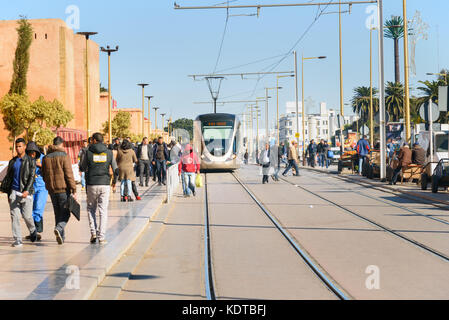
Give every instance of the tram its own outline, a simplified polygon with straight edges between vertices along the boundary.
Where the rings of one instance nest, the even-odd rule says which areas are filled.
[[[214,113],[201,115],[197,117],[194,123],[194,146],[199,155],[201,155],[201,167],[202,171],[233,171],[239,169],[243,161],[244,150],[241,123],[238,117],[234,114]]]

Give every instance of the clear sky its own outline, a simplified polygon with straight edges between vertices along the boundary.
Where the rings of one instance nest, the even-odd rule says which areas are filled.
[[[193,101],[210,101],[210,95],[206,83],[187,78],[188,74],[209,73],[214,71],[227,15],[226,10],[173,10],[173,1],[157,0],[130,0],[126,1],[86,0],[23,0],[3,2],[1,6],[1,19],[16,19],[22,14],[31,19],[52,18],[68,19],[67,6],[76,5],[80,11],[80,29],[74,31],[95,31],[100,34],[92,38],[101,46],[120,46],[120,51],[112,56],[113,94],[120,107],[139,107],[141,103],[141,90],[136,84],[142,82],[151,83],[145,93],[155,96],[153,106],[158,106],[175,119],[183,117],[193,118],[198,114],[212,112],[211,105],[194,105]],[[260,17],[235,15],[256,13],[254,9],[231,10],[217,71],[238,72],[256,72],[269,69],[270,65],[279,61],[293,46],[315,19],[318,7],[262,8]],[[308,106],[308,112],[318,111],[318,102],[326,101],[329,108],[339,109],[338,14],[333,14],[339,6],[329,6],[321,16],[295,47],[299,57],[325,55],[328,59],[307,61],[305,65],[305,97],[315,102],[315,106]],[[449,0],[408,0],[408,18],[412,19],[416,11],[420,11],[423,21],[430,26],[427,30],[428,40],[418,41],[416,52],[417,76],[412,75],[411,84],[416,87],[417,81],[431,79],[426,72],[438,72],[438,68],[449,68],[449,44],[446,40],[449,32],[449,23],[447,16]],[[346,104],[350,101],[353,88],[360,85],[369,85],[369,31],[365,24],[371,13],[366,12],[368,5],[353,5],[351,14],[343,14],[343,46],[344,94]],[[267,76],[257,82],[254,76],[244,81],[237,77],[229,77],[223,82],[220,96],[226,100],[250,100],[265,95],[264,87],[275,87],[275,77]],[[386,80],[394,80],[393,41],[385,38],[385,62]],[[284,87],[280,95],[281,112],[285,110],[285,102],[295,100],[293,79],[281,79],[280,85]],[[384,0],[384,17],[388,19],[392,15],[402,15],[402,0]],[[328,1],[290,0],[237,0],[229,3],[236,4],[291,3],[296,2],[324,2]],[[199,5],[216,5],[220,0],[177,0],[181,6]],[[289,54],[273,71],[293,71],[293,57]],[[100,69],[102,85],[107,87],[107,57],[102,53]],[[238,113],[243,112],[244,104],[229,105],[219,107],[219,111]],[[374,79],[377,87],[377,44],[375,44]],[[275,56],[276,58],[238,68],[226,69]],[[270,117],[274,120],[275,104],[275,98],[270,102]],[[401,79],[403,79],[403,45],[401,41]]]

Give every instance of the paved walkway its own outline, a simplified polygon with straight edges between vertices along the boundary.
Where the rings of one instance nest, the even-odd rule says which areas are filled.
[[[85,193],[77,190],[81,196],[82,216],[80,223],[72,216],[66,229],[66,243],[62,246],[58,245],[53,234],[54,224],[54,216],[50,198],[47,204],[44,216],[44,231],[42,241],[34,244],[28,241],[24,241],[24,246],[18,249],[11,247],[12,239],[11,224],[6,194],[0,195],[0,299],[87,299],[105,274],[116,262],[123,253],[131,246],[148,224],[150,217],[154,215],[165,198],[165,189],[156,185],[149,188],[139,188],[143,201],[131,203],[120,203],[120,193],[111,194],[108,227],[106,237],[109,243],[105,245],[91,245],[86,206]],[[28,234],[26,227],[22,220],[22,231],[24,236]]]

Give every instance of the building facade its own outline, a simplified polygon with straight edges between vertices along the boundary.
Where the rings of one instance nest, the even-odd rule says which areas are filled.
[[[305,121],[305,140],[307,145],[313,138],[316,141],[321,139],[330,141],[331,139],[339,128],[338,126],[337,113],[334,109],[327,110],[327,104],[323,102],[320,105],[320,114],[307,114]],[[279,136],[281,141],[289,141],[296,140],[295,133],[296,135],[296,112],[292,112],[296,107],[293,109],[294,102],[288,102],[287,105],[286,111],[290,111],[280,117],[279,131],[280,130]],[[302,113],[299,113],[299,122],[300,146],[302,146],[303,136],[303,128]],[[350,124],[358,120],[358,116],[344,116],[344,124]]]

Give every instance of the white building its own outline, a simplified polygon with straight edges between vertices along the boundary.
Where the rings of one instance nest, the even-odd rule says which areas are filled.
[[[325,102],[321,102],[320,105],[320,114],[306,114],[305,125],[305,139],[307,145],[313,138],[315,141],[323,139],[330,141],[331,139],[339,128],[338,125],[337,114],[335,110],[327,110],[327,106]],[[296,140],[295,135],[297,131],[296,128],[296,102],[287,102],[286,110],[286,114],[280,117],[280,123],[279,127],[280,131],[280,141],[289,141]],[[300,146],[302,146],[303,137],[302,136],[303,132],[302,125],[302,105],[300,101],[299,106],[299,127],[298,131],[300,135]],[[344,116],[344,124],[350,124],[358,120],[358,116]]]

